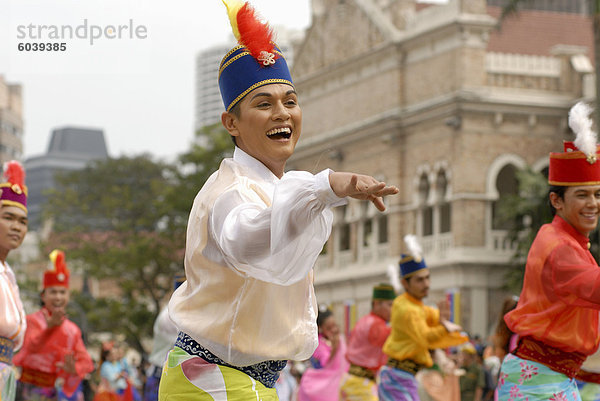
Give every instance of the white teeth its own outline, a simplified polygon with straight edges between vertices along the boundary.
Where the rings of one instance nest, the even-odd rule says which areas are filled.
[[[291,134],[291,129],[287,127],[283,128],[276,128],[271,130],[267,132],[267,136],[271,136],[276,134],[283,133]]]

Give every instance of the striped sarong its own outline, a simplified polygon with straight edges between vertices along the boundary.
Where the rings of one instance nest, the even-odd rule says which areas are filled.
[[[368,378],[358,376],[351,374],[347,374],[342,380],[340,395],[340,401],[378,401],[377,390],[377,386],[375,381]]]
[[[518,357],[512,354],[508,354],[502,364],[497,388],[499,401],[582,401],[577,386],[576,380],[570,378],[563,374],[554,371],[545,365]]]
[[[184,401],[188,400],[193,401],[279,401],[275,388],[268,388],[260,382],[237,369],[211,363],[198,356],[192,355],[176,346],[168,355],[167,360],[163,368],[159,390],[159,401],[167,401],[171,400]]]
[[[15,369],[11,364],[0,362],[0,401],[14,401],[16,394],[16,386]]]
[[[418,393],[418,384],[413,374],[386,365],[381,368],[380,373],[380,382],[378,388],[379,401],[420,401]]]

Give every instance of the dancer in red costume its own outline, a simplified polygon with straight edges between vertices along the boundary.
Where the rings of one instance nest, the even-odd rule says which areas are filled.
[[[531,247],[527,259],[523,288],[516,308],[504,317],[508,328],[519,336],[517,348],[504,358],[499,378],[498,395],[500,400],[521,401],[549,400],[554,401],[581,401],[575,380],[586,357],[594,353],[599,346],[600,270],[590,251],[589,233],[596,228],[600,211],[600,165],[595,133],[591,131],[592,123],[588,116],[592,112],[586,104],[579,103],[570,110],[569,124],[577,136],[574,142],[564,142],[564,153],[551,153],[549,168],[549,198],[554,216],[553,221],[541,227]]]
[[[58,400],[83,401],[83,396],[80,385],[84,376],[94,370],[93,362],[84,345],[80,329],[66,317],[66,309],[69,299],[69,271],[66,266],[64,252],[55,249],[50,255],[51,267],[44,273],[43,288],[41,295],[43,306],[40,310],[27,316],[27,329],[23,347],[14,359],[15,365],[23,368],[18,384],[18,399],[34,401]]]

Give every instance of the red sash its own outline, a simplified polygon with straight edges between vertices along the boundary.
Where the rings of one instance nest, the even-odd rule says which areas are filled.
[[[32,384],[38,387],[54,387],[57,376],[53,373],[48,373],[26,368],[23,368],[21,376],[19,379],[19,381]]]
[[[548,345],[532,337],[524,337],[519,340],[517,348],[513,353],[518,357],[540,363],[548,367],[554,371],[561,373],[571,378],[576,376],[587,356],[578,352],[567,352]]]

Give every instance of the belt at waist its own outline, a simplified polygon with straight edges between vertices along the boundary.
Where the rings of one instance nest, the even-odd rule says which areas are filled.
[[[282,371],[288,362],[285,360],[268,360],[254,365],[239,367],[227,363],[215,355],[209,350],[205,348],[184,332],[180,332],[174,345],[193,355],[199,356],[207,362],[236,369],[259,381],[269,388],[273,388],[279,376],[281,369]]]
[[[563,374],[571,378],[576,376],[587,356],[578,352],[567,352],[557,348],[548,345],[532,337],[521,337],[516,349],[513,353],[518,357],[540,363],[555,371]]]
[[[408,359],[404,360],[399,360],[392,358],[388,358],[387,366],[405,371],[414,375],[420,370],[427,367],[425,366]]]
[[[0,362],[8,364],[12,364],[12,359],[14,347],[14,343],[13,341],[9,339],[4,337],[0,337]]]
[[[38,387],[50,387],[54,388],[57,375],[53,373],[49,373],[27,368],[23,367],[19,381],[32,384]]]
[[[375,381],[375,373],[373,370],[360,366],[352,364],[351,363],[348,373],[359,377],[366,378],[370,380]]]

